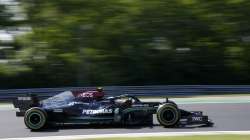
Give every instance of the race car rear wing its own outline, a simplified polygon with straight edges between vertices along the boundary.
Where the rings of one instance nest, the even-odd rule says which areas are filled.
[[[16,112],[16,116],[24,116],[25,112],[32,107],[40,106],[39,105],[39,100],[36,94],[28,94],[27,96],[19,97],[17,97],[17,98],[13,100],[13,104],[15,108],[19,108],[19,111]]]

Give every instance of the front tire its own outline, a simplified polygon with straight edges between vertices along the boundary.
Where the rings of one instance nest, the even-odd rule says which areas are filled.
[[[172,127],[176,125],[179,121],[181,116],[180,117],[180,112],[178,108],[175,104],[170,103],[166,103],[164,104],[159,106],[158,110],[157,111],[157,119],[160,124],[165,127]]]
[[[44,128],[47,122],[47,114],[43,109],[36,107],[34,107],[30,109],[25,112],[24,120],[25,124],[29,129],[34,130],[38,130]]]

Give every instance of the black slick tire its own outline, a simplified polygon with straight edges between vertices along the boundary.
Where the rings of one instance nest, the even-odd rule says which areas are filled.
[[[35,107],[31,108],[25,112],[24,118],[24,122],[27,127],[32,130],[39,130],[45,127],[45,126],[47,122],[47,113],[42,109],[38,107]]]
[[[175,105],[177,104],[170,103],[167,103],[160,105],[158,109],[157,110],[157,114],[156,112],[158,122],[163,126],[166,127],[172,127],[177,126],[175,125],[179,122],[181,115],[180,117],[180,112],[177,106]]]

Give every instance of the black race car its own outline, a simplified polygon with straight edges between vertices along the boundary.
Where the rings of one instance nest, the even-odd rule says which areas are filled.
[[[132,95],[124,95],[108,97],[102,97],[103,93],[98,93],[98,91],[66,91],[59,94],[44,100],[39,101],[37,95],[32,95],[24,97],[19,97],[14,100],[14,107],[20,110],[15,114],[18,116],[24,116],[24,121],[26,126],[30,129],[34,130],[38,130],[44,128],[50,124],[62,125],[71,124],[86,124],[109,125],[119,125],[123,126],[130,125],[153,125],[153,114],[156,114],[159,124],[165,127],[180,127],[184,126],[189,125],[212,126],[213,124],[208,118],[208,116],[204,116],[201,111],[186,111],[178,108],[177,104],[167,98],[165,102],[145,102],[141,101],[136,97]]]

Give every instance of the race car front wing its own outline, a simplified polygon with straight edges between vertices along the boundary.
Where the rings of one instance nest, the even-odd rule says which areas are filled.
[[[203,126],[212,126],[215,124],[207,117],[209,116],[203,115],[204,114],[200,111],[190,111],[190,112],[183,110],[181,110],[181,118],[178,124],[180,126],[194,125]]]

